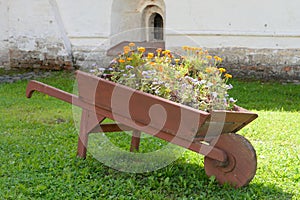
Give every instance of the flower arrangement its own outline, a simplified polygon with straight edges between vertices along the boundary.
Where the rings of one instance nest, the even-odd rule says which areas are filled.
[[[124,47],[124,52],[112,61],[109,68],[95,68],[92,72],[98,76],[105,77],[104,75],[110,74],[109,79],[114,82],[119,83],[132,88],[155,95],[198,109],[208,112],[212,110],[231,110],[236,101],[228,95],[227,91],[234,87],[230,84],[226,84],[232,75],[228,74],[224,68],[218,67],[222,60],[219,56],[212,56],[206,51],[199,48],[186,46],[182,47],[187,55],[181,56],[177,55],[168,50],[157,49],[155,53],[146,53],[145,47],[136,47],[134,43],[129,43],[129,45]]]

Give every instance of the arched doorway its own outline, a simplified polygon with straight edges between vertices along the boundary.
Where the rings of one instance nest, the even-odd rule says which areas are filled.
[[[109,48],[107,51],[107,55],[117,55],[118,53],[123,51],[122,47],[130,41],[135,42],[138,46],[143,46],[149,49],[163,48],[164,50],[165,45],[164,38],[165,40],[164,29],[166,24],[165,5],[164,0],[142,0],[144,1],[136,0],[113,0],[111,14],[111,29],[109,41]]]
[[[151,6],[147,6],[143,11],[143,17],[144,24],[141,25],[144,27],[145,27],[146,33],[145,31],[146,41],[151,42],[158,41],[163,41],[164,39],[164,32],[165,18],[164,13],[162,9],[156,6],[150,5]]]
[[[149,39],[150,41],[157,40],[163,40],[164,38],[163,36],[164,24],[162,16],[158,13],[154,13],[150,16],[149,21],[149,29],[150,27]]]

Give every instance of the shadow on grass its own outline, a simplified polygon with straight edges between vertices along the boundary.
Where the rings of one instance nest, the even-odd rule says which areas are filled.
[[[122,196],[138,198],[151,198],[146,195],[154,195],[153,198],[157,195],[163,199],[187,199],[185,198],[194,199],[291,199],[293,195],[285,192],[274,184],[259,183],[255,182],[255,178],[248,186],[242,188],[236,189],[228,185],[219,185],[213,177],[210,178],[206,176],[202,163],[197,164],[193,163],[189,163],[184,159],[178,159],[178,160],[166,167],[156,171],[138,174],[121,172],[102,165],[100,166],[106,169],[103,174],[99,173],[95,176],[101,179],[103,176],[110,177],[110,181],[114,186],[113,190],[117,190],[119,195]],[[99,170],[99,164],[96,159],[92,159],[94,163],[92,169],[91,167],[88,172],[92,174]],[[130,188],[135,188],[131,191],[127,191],[130,184]],[[120,178],[123,185],[115,184],[114,183],[120,183]],[[144,196],[138,196],[144,192]]]

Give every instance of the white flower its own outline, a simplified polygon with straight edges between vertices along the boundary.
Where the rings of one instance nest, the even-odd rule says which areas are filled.
[[[229,101],[234,103],[238,100],[235,100],[235,99],[231,97],[229,100]]]
[[[105,68],[98,68],[99,71],[105,71]]]
[[[133,69],[134,67],[130,65],[128,65],[127,64],[126,69]]]
[[[148,72],[147,71],[143,71],[142,74],[143,76],[148,75]]]
[[[209,87],[213,86],[213,83],[209,82],[207,83],[207,87]]]
[[[202,80],[198,83],[202,85],[206,83],[208,81],[204,80]]]
[[[213,92],[212,91],[211,95],[213,98],[217,98],[218,94],[219,93]]]
[[[109,63],[112,64],[116,63],[118,62],[114,59]]]
[[[228,85],[227,86],[228,91],[229,90],[233,88],[234,87],[230,84]]]

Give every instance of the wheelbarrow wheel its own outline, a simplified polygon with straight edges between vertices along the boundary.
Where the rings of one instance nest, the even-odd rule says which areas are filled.
[[[257,159],[255,150],[251,144],[247,139],[240,135],[232,133],[227,134],[223,134],[211,141],[209,144],[220,149],[226,152],[228,158],[225,163],[206,157],[204,159],[204,166],[206,173],[209,177],[214,176],[219,183],[223,185],[223,184],[227,183],[234,187],[238,188],[244,186],[248,185],[255,175],[257,166]]]

